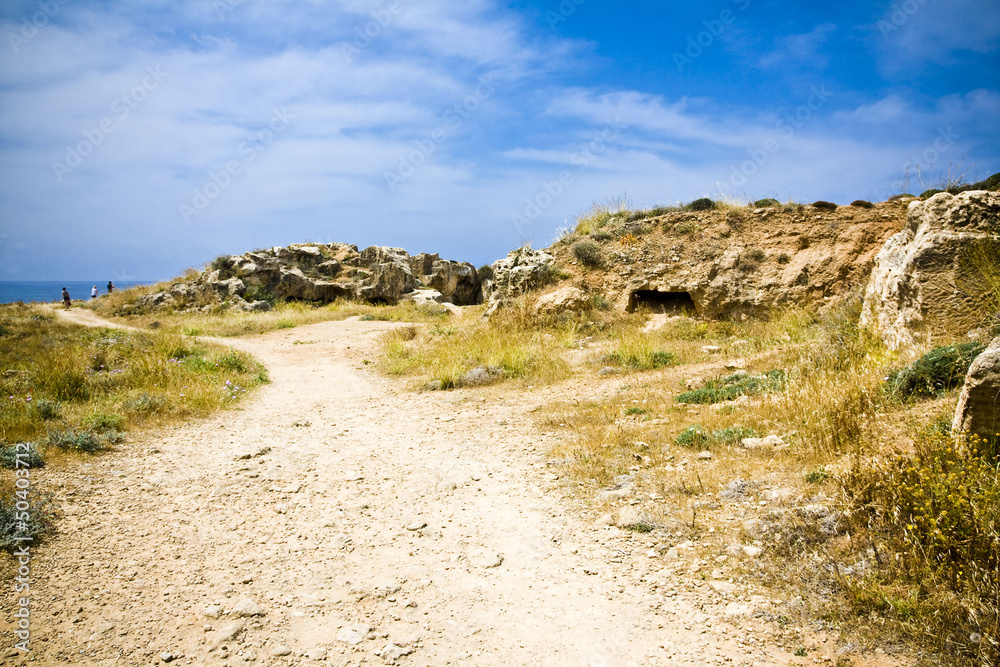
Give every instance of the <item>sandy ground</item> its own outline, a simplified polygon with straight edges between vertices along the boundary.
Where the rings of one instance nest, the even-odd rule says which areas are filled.
[[[202,421],[136,436],[118,451],[87,459],[71,470],[33,472],[34,489],[54,492],[62,511],[56,536],[34,551],[31,563],[31,652],[13,650],[13,592],[2,598],[0,663],[14,665],[410,665],[745,665],[836,664],[835,648],[817,637],[808,657],[796,657],[772,640],[778,626],[766,612],[772,602],[753,591],[719,590],[695,575],[674,574],[647,536],[596,525],[545,459],[552,443],[533,428],[530,410],[585,388],[573,381],[537,392],[503,388],[417,393],[375,373],[364,361],[375,359],[378,336],[398,325],[344,320],[225,342],[255,355],[270,369],[271,382],[237,408]],[[90,311],[74,310],[62,315],[83,324],[101,324]]]

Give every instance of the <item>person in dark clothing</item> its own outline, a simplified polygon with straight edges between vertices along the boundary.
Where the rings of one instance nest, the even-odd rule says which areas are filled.
[[[69,293],[66,287],[63,287],[62,292],[62,299],[66,310],[70,309],[71,303],[71,298]]]
[[[109,281],[107,286],[107,290],[108,294],[112,294],[115,289],[114,283],[111,281]]]

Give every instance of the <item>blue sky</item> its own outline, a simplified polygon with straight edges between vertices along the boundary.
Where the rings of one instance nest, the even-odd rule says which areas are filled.
[[[879,200],[900,191],[909,165],[909,190],[919,192],[952,170],[983,178],[1000,170],[1000,5],[995,0],[811,3],[780,1],[653,2],[438,0],[106,0],[6,1],[0,13],[0,280],[163,279],[222,254],[303,241],[391,245],[477,263],[491,262],[527,240],[544,247],[594,201],[625,195],[638,208],[704,197],[849,201],[859,198]]]

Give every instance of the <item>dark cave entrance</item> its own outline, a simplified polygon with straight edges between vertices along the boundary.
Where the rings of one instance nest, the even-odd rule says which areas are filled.
[[[638,310],[643,310],[655,313],[663,313],[673,315],[680,315],[684,314],[697,315],[697,309],[694,301],[689,292],[665,292],[653,290],[636,290],[629,297],[628,312],[634,312]]]

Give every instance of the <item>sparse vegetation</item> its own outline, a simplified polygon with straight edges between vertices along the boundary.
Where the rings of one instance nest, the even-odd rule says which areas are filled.
[[[713,210],[717,208],[717,205],[715,201],[709,198],[701,198],[693,201],[684,207],[687,210],[696,212]]]
[[[894,394],[902,398],[917,396],[931,397],[956,388],[962,384],[973,360],[985,349],[985,345],[977,343],[965,343],[955,345],[939,346],[907,366],[890,374],[887,382]]]
[[[602,265],[604,260],[600,246],[592,241],[585,240],[576,242],[572,247],[572,253],[584,266],[591,267],[598,267]]]

